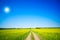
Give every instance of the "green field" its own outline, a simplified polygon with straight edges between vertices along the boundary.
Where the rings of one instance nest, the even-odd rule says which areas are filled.
[[[42,40],[60,40],[60,28],[54,29],[55,28],[51,29],[48,29],[50,28],[46,29],[42,28],[44,29],[32,29],[40,38]]]
[[[24,40],[27,36],[29,32],[30,29],[6,29],[4,30],[0,30],[0,40]]]
[[[0,29],[0,40],[25,40],[28,35],[30,32],[31,31],[37,34],[40,39],[43,40],[60,40],[60,28],[55,28],[57,29],[54,28],[50,29],[52,28],[48,29],[50,28],[46,29],[47,28],[37,29],[33,28],[29,29],[28,28],[26,29]]]

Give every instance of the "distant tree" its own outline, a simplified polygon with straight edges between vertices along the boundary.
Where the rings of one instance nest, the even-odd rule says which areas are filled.
[[[40,27],[36,27],[36,29],[42,29]]]

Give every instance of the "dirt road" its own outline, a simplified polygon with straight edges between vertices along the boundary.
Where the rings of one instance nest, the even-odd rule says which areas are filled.
[[[34,38],[34,40],[40,40],[40,39],[34,32],[30,32],[26,39],[27,40],[32,40],[31,36],[32,38],[33,35]],[[31,34],[32,34],[32,35],[31,35]]]

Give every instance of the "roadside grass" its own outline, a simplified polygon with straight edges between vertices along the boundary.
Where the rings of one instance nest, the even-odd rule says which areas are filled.
[[[30,29],[16,29],[12,30],[8,29],[10,30],[0,30],[0,40],[23,40],[27,37],[27,33],[28,34]]]
[[[32,31],[36,33],[40,38],[42,40],[60,40],[60,29],[32,29]]]

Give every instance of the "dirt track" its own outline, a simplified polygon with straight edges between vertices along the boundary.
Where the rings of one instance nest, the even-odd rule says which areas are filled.
[[[40,40],[40,38],[34,32],[30,32],[29,35],[27,37],[26,40],[32,40],[31,36],[33,35],[34,38],[34,40]],[[31,34],[32,34],[32,35]]]

